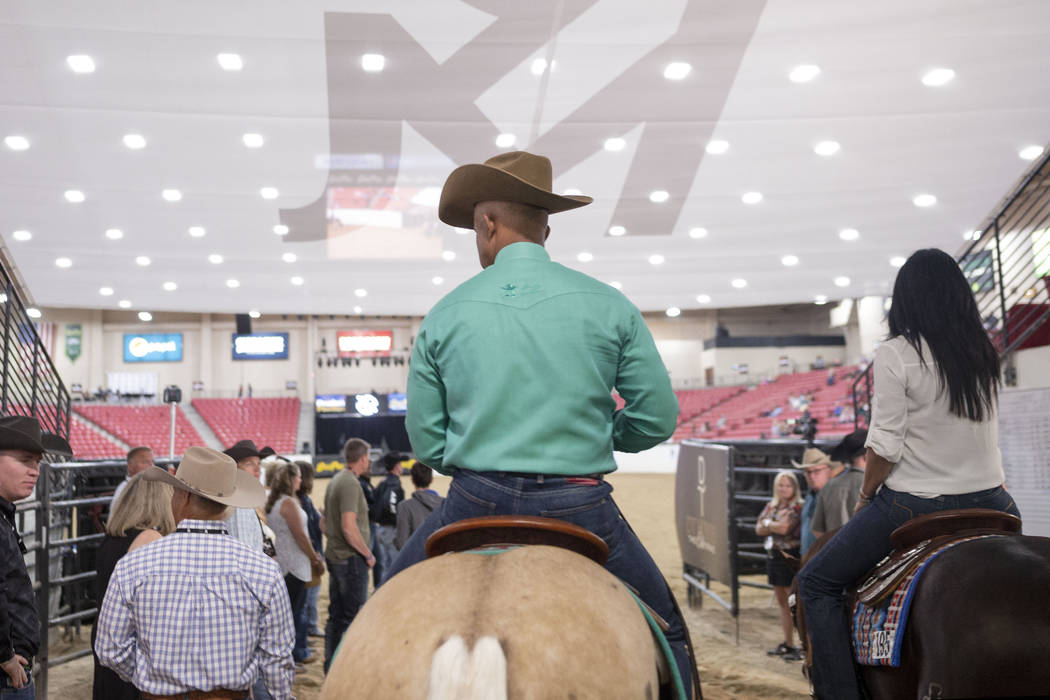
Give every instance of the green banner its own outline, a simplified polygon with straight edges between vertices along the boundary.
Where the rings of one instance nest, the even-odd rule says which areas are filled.
[[[81,324],[67,324],[65,327],[65,353],[71,362],[75,362],[81,354],[82,348],[82,328]]]

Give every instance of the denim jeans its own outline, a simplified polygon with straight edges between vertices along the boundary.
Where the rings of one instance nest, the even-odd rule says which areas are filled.
[[[844,602],[844,590],[855,584],[892,550],[890,533],[915,516],[950,509],[975,508],[994,509],[1021,516],[1008,492],[1002,486],[973,493],[923,498],[883,487],[872,502],[856,513],[806,565],[798,575],[799,587],[812,646],[813,664],[813,683],[818,699],[850,700],[859,698],[858,680],[852,654],[849,613]]]
[[[19,689],[14,689],[10,687],[6,674],[3,674],[4,682],[2,687],[0,687],[0,700],[34,700],[35,694],[33,680],[30,678],[28,683],[23,687]]]
[[[256,678],[251,688],[253,700],[273,700],[273,696],[269,692],[265,684],[264,678],[261,673]]]
[[[381,525],[375,524],[373,531],[373,551],[376,561],[373,571],[373,578],[376,588],[389,576],[390,567],[399,552],[394,544],[396,534],[396,527],[387,525]]]
[[[317,585],[306,589],[306,601],[304,608],[305,624],[308,634],[312,634],[320,630],[319,626],[318,611],[319,594],[321,586]]]
[[[602,480],[595,485],[574,483],[562,477],[523,478],[491,472],[456,470],[447,497],[407,541],[387,574],[387,579],[425,558],[425,544],[428,537],[443,526],[466,518],[507,514],[533,515],[561,519],[580,526],[601,537],[609,547],[610,553],[605,568],[636,590],[639,597],[659,614],[669,625],[667,637],[687,691],[691,695],[691,671],[683,621],[667,583],[654,562],[623,517],[611,496],[612,486]]]
[[[365,602],[367,597],[369,568],[364,558],[355,553],[346,559],[339,561],[327,560],[329,575],[329,607],[326,628],[324,671],[327,672],[344,634],[358,612]]]
[[[302,613],[305,603],[305,582],[289,573],[284,578],[289,597],[295,632],[295,639],[292,656],[295,663],[301,663],[309,656],[309,650],[307,644],[307,634],[305,624],[302,618]]]

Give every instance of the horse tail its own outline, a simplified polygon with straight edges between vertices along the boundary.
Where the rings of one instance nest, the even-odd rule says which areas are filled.
[[[433,655],[429,677],[427,700],[507,700],[507,678],[506,659],[499,641],[493,637],[482,637],[470,652],[461,636],[454,635],[441,645]]]

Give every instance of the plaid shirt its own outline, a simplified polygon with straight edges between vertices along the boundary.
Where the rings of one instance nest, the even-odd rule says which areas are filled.
[[[291,654],[294,641],[294,630],[287,589],[275,562],[228,536],[223,521],[186,520],[179,523],[179,530],[219,530],[222,534],[177,532],[127,554],[116,565],[99,614],[95,649],[100,661],[141,690],[160,695],[221,688],[246,691],[260,672],[275,700],[291,699],[294,666]]]

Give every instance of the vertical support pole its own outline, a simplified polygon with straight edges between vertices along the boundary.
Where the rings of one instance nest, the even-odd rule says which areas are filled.
[[[30,406],[30,415],[39,418],[37,414],[37,394],[39,370],[39,358],[42,345],[34,327],[33,332],[33,358],[31,387]]]
[[[4,318],[4,338],[2,380],[2,391],[0,391],[0,413],[6,415],[8,412],[8,388],[10,345],[10,325],[13,301],[13,288],[9,282],[5,289]]]
[[[175,435],[176,413],[176,402],[173,401],[169,403],[171,408],[170,421],[169,459],[174,459],[175,455]]]
[[[41,504],[36,519],[36,540],[38,547],[36,551],[36,576],[39,586],[37,597],[38,614],[40,625],[40,647],[37,654],[37,665],[38,671],[35,683],[35,695],[37,700],[47,700],[48,693],[49,635],[50,600],[51,596],[50,573],[50,534],[51,500],[50,493],[51,467],[50,463],[42,462],[37,485],[37,500]]]

